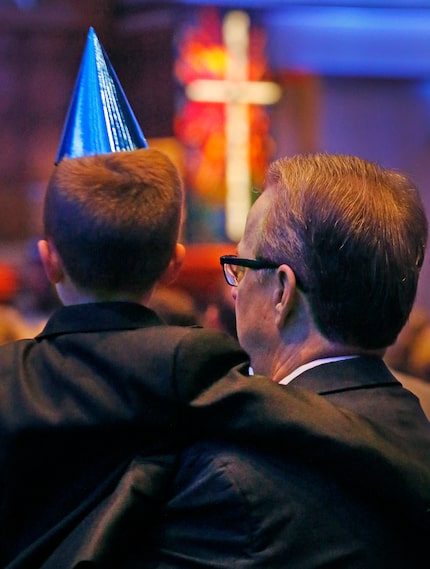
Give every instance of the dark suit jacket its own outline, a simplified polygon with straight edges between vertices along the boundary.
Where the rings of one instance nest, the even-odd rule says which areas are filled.
[[[111,536],[128,535],[131,520],[138,520],[142,534],[154,518],[167,494],[179,448],[199,440],[220,440],[289,455],[311,462],[324,472],[345,478],[366,463],[363,485],[367,490],[376,483],[380,502],[393,505],[406,518],[420,523],[430,502],[430,462],[423,448],[419,420],[407,429],[417,442],[403,441],[344,409],[339,409],[313,393],[279,386],[263,378],[248,378],[242,371],[247,368],[246,356],[228,336],[209,330],[163,326],[154,313],[138,305],[126,303],[103,303],[62,308],[51,318],[43,332],[35,340],[24,340],[0,347],[0,567],[40,567],[46,559],[57,559],[52,566],[56,569],[74,566],[70,556],[56,557],[58,552],[71,551],[77,559],[115,559],[110,554]],[[117,539],[120,550],[128,540]],[[89,553],[78,555],[83,544]]]
[[[424,379],[400,372],[393,370],[392,372],[402,384],[404,387],[414,393],[418,398],[426,416],[430,421],[430,382]]]
[[[154,555],[157,569],[231,569],[265,568],[276,569],[314,569],[318,568],[367,569],[425,569],[429,566],[428,530],[417,533],[399,511],[394,511],[378,502],[379,484],[376,478],[373,490],[363,486],[363,474],[369,466],[365,461],[350,472],[347,484],[334,465],[331,473],[324,473],[312,463],[312,456],[306,462],[293,456],[287,459],[226,444],[200,443],[183,453],[170,501],[164,511]],[[404,439],[419,450],[424,461],[429,461],[430,428],[414,396],[405,391],[380,360],[369,358],[360,358],[335,363],[325,364],[307,371],[286,387],[310,390],[346,409],[351,409],[391,430],[399,440]],[[282,438],[277,441],[281,448]]]
[[[228,336],[197,328],[166,327],[150,309],[132,303],[100,303],[60,308],[51,318],[42,332],[35,339],[19,341],[0,347],[0,567],[60,524],[77,508],[92,502],[129,462],[138,450],[144,448],[149,454],[174,448],[183,443],[184,431],[177,428],[181,420],[181,401],[209,382],[223,376],[231,367],[246,360],[245,355]]]

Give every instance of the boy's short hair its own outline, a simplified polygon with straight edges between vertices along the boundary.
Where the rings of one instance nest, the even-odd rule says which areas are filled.
[[[125,292],[141,294],[150,289],[166,269],[173,254],[179,231],[183,204],[182,184],[177,169],[167,156],[155,149],[138,150],[63,160],[57,164],[48,184],[44,206],[44,224],[46,238],[51,240],[56,248],[71,279],[82,290],[100,293]]]

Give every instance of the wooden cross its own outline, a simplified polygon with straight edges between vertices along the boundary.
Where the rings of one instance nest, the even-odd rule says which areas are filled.
[[[242,235],[248,211],[251,205],[251,179],[249,149],[249,104],[268,105],[277,102],[281,95],[281,88],[271,81],[248,81],[248,53],[250,20],[247,14],[241,11],[231,11],[225,17],[223,23],[223,39],[227,56],[227,67],[224,80],[199,79],[192,82],[186,87],[186,95],[193,101],[225,103],[226,107],[226,234],[234,241],[238,241]]]

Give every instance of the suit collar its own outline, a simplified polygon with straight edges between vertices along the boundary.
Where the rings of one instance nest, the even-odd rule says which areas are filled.
[[[281,380],[278,384],[286,385],[309,369],[321,365],[358,357],[357,355],[345,355],[347,356],[330,357],[317,359],[304,364],[300,366],[293,371]]]
[[[309,390],[322,395],[367,387],[374,387],[381,385],[397,384],[398,382],[392,374],[382,359],[378,357],[362,356],[356,358],[330,363],[308,369],[290,383],[295,387]]]
[[[144,306],[137,303],[127,302],[99,302],[62,307],[53,313],[41,333],[35,338],[42,338],[54,335],[70,333],[100,331],[134,329],[149,326],[160,325],[164,322],[151,310]]]

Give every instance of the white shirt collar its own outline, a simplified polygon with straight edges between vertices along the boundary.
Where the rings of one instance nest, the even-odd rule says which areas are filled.
[[[345,356],[333,357],[317,359],[302,365],[297,368],[292,372],[285,377],[277,383],[284,385],[286,385],[298,376],[307,370],[308,370],[323,364],[346,360],[358,357],[359,356],[354,355],[350,356]]]

